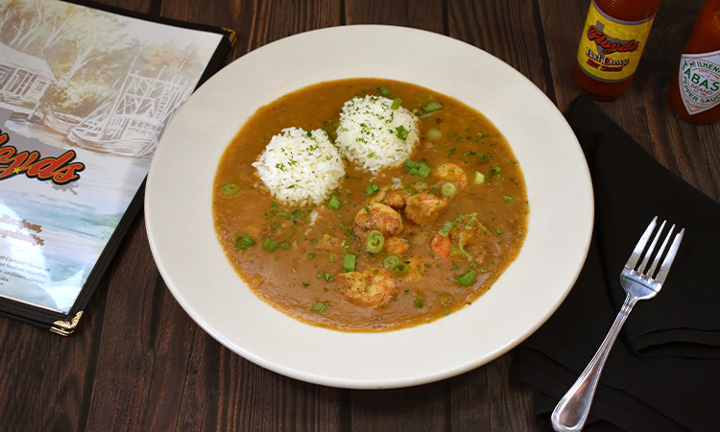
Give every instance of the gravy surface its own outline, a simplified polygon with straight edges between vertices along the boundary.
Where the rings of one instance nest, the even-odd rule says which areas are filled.
[[[392,80],[363,78],[320,83],[292,92],[259,109],[247,122],[227,148],[218,167],[214,183],[213,210],[216,233],[229,261],[249,287],[261,298],[284,313],[310,324],[346,331],[388,331],[431,322],[466,307],[487,291],[517,256],[525,239],[529,209],[523,174],[507,141],[482,114],[453,98],[416,85]],[[291,208],[278,203],[260,181],[253,165],[271,138],[285,128],[325,129],[334,142],[339,113],[344,103],[356,95],[370,94],[402,99],[402,106],[417,113],[421,140],[410,161],[433,170],[429,172],[406,165],[371,174],[347,163],[346,175],[333,195],[333,209],[327,203]],[[368,253],[367,238],[374,229],[384,234],[384,246],[380,252]],[[348,255],[354,256],[355,269],[346,270]],[[434,101],[443,107],[433,111],[422,110]],[[389,223],[401,223],[400,231],[385,226]]]

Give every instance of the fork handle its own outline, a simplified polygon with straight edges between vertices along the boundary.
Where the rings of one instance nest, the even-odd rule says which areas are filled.
[[[588,417],[600,376],[610,351],[622,327],[638,298],[628,294],[620,311],[601,346],[578,379],[559,402],[552,414],[551,421],[554,429],[559,432],[576,432],[582,429]]]

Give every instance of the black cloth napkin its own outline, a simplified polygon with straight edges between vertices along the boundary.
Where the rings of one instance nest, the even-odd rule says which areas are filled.
[[[556,404],[577,378],[599,347],[625,299],[625,293],[619,283],[619,274],[641,235],[654,216],[686,228],[685,236],[662,291],[653,299],[636,304],[613,348],[601,377],[586,431],[720,431],[720,225],[720,205],[663,167],[585,96],[579,96],[569,107],[566,116],[584,151],[591,173],[595,197],[595,225],[589,254],[578,280],[557,312],[518,348],[517,376],[535,386],[535,410],[543,429],[552,430],[549,417]]]

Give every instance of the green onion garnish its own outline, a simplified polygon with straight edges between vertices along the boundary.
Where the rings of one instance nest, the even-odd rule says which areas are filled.
[[[227,184],[221,187],[221,192],[227,196],[232,196],[236,194],[240,191],[240,187],[238,185],[234,184]]]
[[[371,183],[367,186],[366,191],[367,195],[372,195],[378,192],[380,189],[375,183]]]
[[[234,245],[236,249],[245,249],[256,244],[256,242],[251,237],[241,233],[235,237]]]
[[[474,184],[481,184],[485,182],[485,176],[481,173],[476,171],[474,177]]]
[[[450,198],[454,197],[457,191],[457,189],[455,185],[451,183],[446,183],[442,186],[441,191],[441,195],[446,198]]]
[[[439,110],[443,108],[443,105],[439,102],[431,102],[421,108],[424,112],[428,113]]]
[[[329,208],[334,209],[339,209],[341,204],[340,200],[335,196],[332,196],[330,200],[327,205]]]
[[[372,230],[369,234],[366,245],[366,249],[372,253],[378,253],[383,250],[384,242],[384,237],[381,232],[376,230]]]
[[[400,98],[395,98],[391,106],[392,111],[393,110],[397,110],[399,108],[400,108],[402,101]]]
[[[318,313],[322,314],[327,308],[327,306],[325,303],[318,301],[314,303],[311,308]]]
[[[458,283],[463,286],[467,286],[471,285],[475,282],[476,274],[475,276],[475,271],[472,269],[462,275],[458,276],[455,278]]]
[[[441,236],[446,237],[447,237],[454,226],[453,222],[451,221],[446,221],[444,224],[443,228],[438,232]]]
[[[409,174],[419,176],[425,178],[428,176],[431,171],[431,168],[423,162],[418,162],[409,160],[404,163],[409,169]]]
[[[282,243],[281,242],[280,247],[283,249],[287,250],[291,248],[291,244],[288,242],[286,241]]]
[[[400,259],[398,256],[394,255],[389,255],[384,258],[383,262],[383,266],[386,268],[391,269],[397,265],[401,263]]]
[[[404,263],[400,263],[392,267],[392,272],[398,274],[403,274],[409,272],[411,268],[408,264]]]
[[[264,241],[263,246],[265,249],[272,252],[276,250],[279,246],[279,244],[271,239],[267,237]]]
[[[442,132],[438,129],[433,128],[433,129],[428,130],[427,135],[428,133],[428,137],[430,140],[434,140],[442,138]]]
[[[423,296],[422,293],[418,292],[415,299],[413,303],[416,308],[423,308],[424,304],[423,300]]]
[[[379,89],[380,93],[384,96],[390,99],[394,99],[395,98],[394,94],[390,91],[384,86],[381,86]]]
[[[490,170],[490,175],[492,176],[499,175],[500,171],[501,173],[502,168],[498,166],[496,166]]]
[[[356,255],[349,253],[345,254],[344,265],[343,267],[345,271],[350,272],[355,271],[356,265]]]
[[[397,130],[396,136],[402,140],[405,141],[407,138],[409,134],[409,131],[405,129],[402,125],[401,125],[397,127],[396,132]]]

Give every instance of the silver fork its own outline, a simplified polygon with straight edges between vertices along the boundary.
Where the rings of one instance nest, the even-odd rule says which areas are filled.
[[[657,225],[657,217],[655,217],[642,235],[620,275],[620,282],[627,293],[626,299],[609,332],[599,349],[578,379],[559,402],[552,414],[551,421],[554,429],[559,432],[576,432],[582,430],[588,416],[601,373],[611,349],[626,319],[637,301],[653,298],[661,289],[677,252],[684,233],[684,228],[676,234],[668,252],[658,270],[657,267],[675,227],[673,224],[648,269],[648,264],[666,223],[663,221],[649,247],[645,248]],[[646,250],[642,262],[638,263]]]

